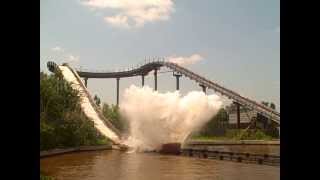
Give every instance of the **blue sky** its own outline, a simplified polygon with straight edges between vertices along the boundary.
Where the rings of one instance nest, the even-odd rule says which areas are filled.
[[[40,37],[40,70],[47,72],[46,62],[52,60],[58,63],[68,62],[74,66],[98,70],[124,68],[141,63],[145,57],[166,57],[183,62],[190,61],[185,67],[243,95],[258,101],[262,100],[275,102],[278,110],[280,109],[280,0],[261,1],[251,0],[203,0],[199,1],[185,0],[146,0],[136,1],[124,0],[120,1],[114,0],[91,0],[87,1],[73,0],[41,0]],[[116,95],[116,79],[89,79],[88,84],[91,93],[99,95],[103,101],[110,104],[115,103]],[[170,73],[159,74],[158,87],[159,92],[171,91],[175,89],[175,79]],[[180,84],[182,94],[195,90],[200,90],[199,86],[186,78],[182,78]],[[120,93],[131,84],[141,85],[141,76],[120,80]],[[146,85],[153,87],[153,77],[151,73],[146,79]],[[210,89],[209,94],[214,93]]]

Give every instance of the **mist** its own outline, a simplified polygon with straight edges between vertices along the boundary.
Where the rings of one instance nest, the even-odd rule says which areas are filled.
[[[181,143],[186,140],[186,139],[190,133],[198,130],[214,116],[222,106],[222,102],[219,96],[214,94],[210,95],[207,95],[201,91],[192,91],[183,97],[178,91],[164,93],[160,93],[147,86],[142,88],[132,85],[125,90],[120,105],[120,115],[129,123],[129,137],[124,143],[138,151],[159,150],[164,143]]]

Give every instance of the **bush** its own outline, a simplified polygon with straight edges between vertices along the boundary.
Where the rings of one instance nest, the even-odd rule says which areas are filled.
[[[209,121],[203,126],[199,132],[199,135],[204,136],[210,136],[208,137],[215,136],[224,136],[227,126],[228,115],[225,109],[223,108],[221,108],[216,115],[212,117],[210,121]]]
[[[235,129],[231,130],[227,130],[226,136],[231,139],[238,140],[270,140],[273,138],[270,136],[266,135],[263,131],[259,130],[240,130]]]
[[[111,122],[114,126],[114,127],[122,132],[126,132],[128,129],[128,123],[122,118],[121,117],[119,112],[119,108],[117,106],[113,105],[109,106],[108,104],[104,103],[102,107],[102,112],[105,118]]]
[[[40,180],[54,180],[56,179],[50,176],[47,176],[40,174]]]
[[[56,179],[50,176],[45,175],[44,172],[43,173],[40,169],[40,180],[54,180]]]
[[[260,130],[246,130],[248,131],[241,129],[243,130],[233,129],[228,129],[225,136],[209,136],[198,134],[194,134],[192,137],[192,139],[203,140],[272,140],[272,137]]]
[[[72,147],[83,145],[95,145],[101,143],[105,138],[96,130],[92,121],[91,121],[82,113],[80,105],[80,99],[77,92],[64,80],[59,75],[47,75],[41,72],[40,77],[40,150],[46,150],[55,148]]]

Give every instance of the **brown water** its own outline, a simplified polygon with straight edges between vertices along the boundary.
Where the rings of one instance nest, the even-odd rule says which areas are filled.
[[[208,180],[206,179],[215,180],[276,180],[280,179],[280,168],[264,165],[238,163],[234,162],[209,159],[203,159],[180,156],[173,156],[148,153],[127,153],[114,150],[107,150],[105,151],[81,152],[49,157],[40,160],[41,168],[42,171],[51,176],[55,177],[59,180]]]

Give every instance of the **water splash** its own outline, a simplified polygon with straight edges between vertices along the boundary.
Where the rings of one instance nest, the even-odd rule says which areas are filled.
[[[137,151],[159,150],[162,144],[177,142],[183,142],[188,136],[192,132],[199,129],[215,115],[221,107],[222,103],[219,96],[215,95],[216,94],[206,96],[202,91],[193,91],[182,97],[179,91],[163,93],[160,93],[147,86],[140,88],[132,85],[125,90],[120,106],[120,112],[122,117],[126,119],[129,124],[129,136],[125,143],[127,145],[134,148]]]

